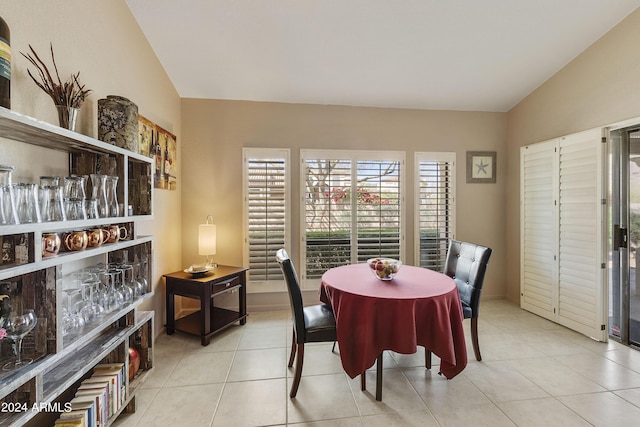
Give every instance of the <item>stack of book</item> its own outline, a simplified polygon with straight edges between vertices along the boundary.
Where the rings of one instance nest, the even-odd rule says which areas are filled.
[[[55,427],[106,427],[109,418],[119,411],[125,400],[125,390],[126,368],[124,363],[95,365],[92,376],[82,381],[74,397],[70,402],[70,410],[62,413],[55,423]]]

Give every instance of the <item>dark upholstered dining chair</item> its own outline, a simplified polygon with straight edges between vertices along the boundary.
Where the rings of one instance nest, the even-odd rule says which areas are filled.
[[[320,304],[304,307],[297,275],[294,266],[285,249],[279,249],[276,254],[276,259],[284,275],[288,290],[293,319],[293,335],[291,352],[288,367],[292,367],[297,354],[295,373],[290,393],[291,399],[296,396],[301,377],[304,358],[304,344],[308,342],[335,342],[337,338],[335,317],[331,307],[325,304]]]
[[[471,330],[472,340],[475,356],[478,361],[482,361],[478,339],[478,320],[480,297],[487,266],[492,252],[490,248],[471,243],[451,240],[449,246],[443,273],[454,279],[459,292],[463,314],[463,318],[471,318]],[[425,363],[427,368],[431,368],[431,351],[425,350]]]

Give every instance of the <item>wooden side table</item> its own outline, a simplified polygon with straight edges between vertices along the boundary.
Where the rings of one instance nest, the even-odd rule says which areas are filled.
[[[246,274],[247,268],[221,265],[202,277],[194,277],[190,274],[180,271],[164,275],[166,282],[166,333],[171,336],[176,330],[201,337],[201,343],[204,347],[209,344],[211,336],[217,332],[237,322],[242,325],[246,323]],[[199,299],[201,310],[175,320],[175,295]],[[239,297],[238,311],[214,306],[214,298],[227,293],[237,289]]]

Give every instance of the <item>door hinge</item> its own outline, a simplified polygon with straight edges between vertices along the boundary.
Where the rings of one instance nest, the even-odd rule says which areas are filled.
[[[604,331],[606,330],[606,327],[603,323],[601,326],[601,330]]]
[[[605,263],[601,263],[601,269],[605,269],[606,268],[606,264]]]
[[[607,141],[607,137],[603,136],[601,139],[602,144],[603,143],[606,143]]]

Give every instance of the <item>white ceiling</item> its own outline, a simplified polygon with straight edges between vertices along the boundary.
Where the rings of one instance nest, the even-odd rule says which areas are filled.
[[[639,0],[125,0],[181,97],[363,106],[506,112],[563,67],[640,5]]]

